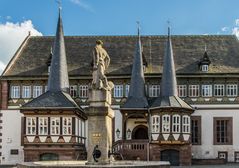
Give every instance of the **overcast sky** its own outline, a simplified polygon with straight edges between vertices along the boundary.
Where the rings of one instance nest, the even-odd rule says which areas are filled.
[[[64,31],[66,35],[136,35],[136,21],[140,21],[141,27],[141,33],[144,35],[157,35],[166,34],[167,26],[167,22],[169,19],[173,34],[183,34],[187,35],[194,34],[235,34],[239,37],[239,0],[62,0]],[[34,35],[55,35],[58,8],[56,0],[0,0],[0,72],[2,71],[21,43],[27,35],[29,30]]]

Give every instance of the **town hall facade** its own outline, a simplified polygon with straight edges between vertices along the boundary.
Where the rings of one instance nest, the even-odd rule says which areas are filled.
[[[0,91],[0,162],[6,164],[15,163],[25,161],[48,160],[86,160],[87,151],[88,123],[86,114],[84,109],[89,106],[88,95],[89,87],[92,81],[92,52],[97,40],[103,41],[103,46],[110,56],[110,64],[106,74],[107,78],[115,84],[112,93],[112,107],[114,111],[113,124],[113,142],[110,152],[116,153],[116,159],[133,160],[168,160],[175,165],[187,165],[200,162],[239,162],[239,128],[237,124],[239,120],[239,97],[238,93],[239,79],[239,41],[234,35],[170,35],[170,28],[167,36],[140,36],[140,32],[135,36],[64,36],[61,17],[59,14],[56,36],[52,37],[45,36],[41,37],[34,37],[29,34],[18,49],[1,76]]]

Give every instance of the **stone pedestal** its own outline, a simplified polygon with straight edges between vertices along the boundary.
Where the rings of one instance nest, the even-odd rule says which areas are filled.
[[[89,95],[90,101],[90,105],[87,109],[86,107],[86,112],[88,116],[88,139],[87,160],[87,164],[92,164],[96,165],[109,164],[110,162],[109,158],[108,157],[108,152],[111,150],[112,146],[112,119],[114,114],[113,111],[110,106],[111,102],[111,92],[107,90],[102,89],[100,90],[90,90]],[[95,161],[92,154],[96,145],[98,145],[97,149],[101,151],[101,155],[98,159],[97,158],[98,162]]]

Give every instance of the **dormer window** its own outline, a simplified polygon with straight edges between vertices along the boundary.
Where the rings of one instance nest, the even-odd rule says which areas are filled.
[[[204,72],[207,72],[208,70],[208,65],[202,65],[202,69],[200,69]]]

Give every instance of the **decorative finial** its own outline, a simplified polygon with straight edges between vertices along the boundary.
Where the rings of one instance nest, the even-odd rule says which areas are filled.
[[[139,37],[140,35],[140,22],[139,21],[135,22],[137,23],[138,35]]]
[[[58,5],[59,10],[62,10],[62,1],[60,0],[56,0],[56,2]]]
[[[170,24],[170,20],[167,21],[168,27],[168,38],[170,35],[170,29],[171,31]]]

